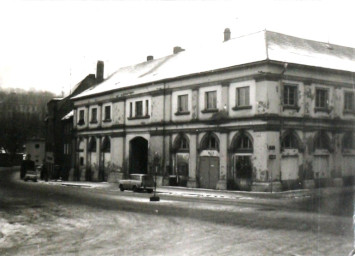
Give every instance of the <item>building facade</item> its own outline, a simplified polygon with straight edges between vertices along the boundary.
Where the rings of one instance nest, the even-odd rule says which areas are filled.
[[[102,181],[120,179],[132,173],[158,173],[158,184],[217,189],[231,189],[265,191],[320,186],[349,184],[353,182],[355,162],[354,122],[355,118],[354,90],[355,49],[302,39],[268,31],[264,31],[230,40],[230,32],[226,29],[224,43],[209,52],[192,53],[174,48],[174,54],[157,60],[149,56],[146,62],[121,69],[98,85],[72,98],[74,105],[73,124],[75,143],[75,169],[80,180],[93,180]]]
[[[53,179],[61,178],[65,180],[71,179],[75,179],[74,173],[69,171],[73,169],[74,157],[72,153],[76,151],[73,148],[73,132],[72,134],[73,126],[73,103],[70,98],[94,86],[103,79],[104,63],[99,61],[97,65],[97,74],[90,74],[77,84],[75,86],[70,94],[64,98],[52,98],[47,104],[48,114],[45,122],[46,126],[46,145],[45,162],[50,178],[55,178]],[[70,173],[72,177],[68,177]]]

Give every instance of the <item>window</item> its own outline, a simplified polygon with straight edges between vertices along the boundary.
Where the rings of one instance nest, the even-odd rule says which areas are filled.
[[[208,134],[204,139],[201,146],[202,146],[201,149],[204,150],[219,150],[219,144],[218,140],[214,134]]]
[[[354,112],[355,108],[354,110],[354,93],[352,92],[345,92],[344,95],[344,111],[349,112]]]
[[[97,108],[92,108],[91,111],[91,123],[97,123]]]
[[[111,106],[105,106],[104,111],[105,109],[105,119],[103,120],[107,121],[111,121]]]
[[[85,114],[84,110],[80,110],[79,113],[79,120],[78,124],[81,125],[85,124],[84,118],[84,114]]]
[[[186,94],[184,95],[179,95],[178,98],[178,112],[188,112],[188,95]]]
[[[284,86],[283,98],[283,102],[284,106],[297,106],[297,86],[287,85]]]
[[[96,152],[97,145],[96,140],[95,136],[94,138],[93,136],[90,141],[88,151],[91,152]]]
[[[143,102],[141,101],[136,101],[135,104],[135,115],[136,117],[140,117],[143,116]]]
[[[322,132],[318,133],[315,139],[315,149],[329,149],[329,145],[330,145],[328,136],[327,135],[325,132]]]
[[[343,150],[351,150],[355,149],[354,137],[352,133],[350,132],[348,133],[346,133],[343,138]]]
[[[236,107],[243,107],[248,106],[250,105],[249,92],[249,85],[248,87],[244,87],[236,88]]]
[[[316,103],[315,101],[316,108],[322,108],[326,109],[328,106],[328,90],[326,89],[316,89]]]
[[[108,153],[111,152],[111,145],[109,137],[106,136],[103,140],[102,145],[102,152]]]
[[[35,144],[35,148],[37,149],[41,147],[40,146],[39,144]]]
[[[289,135],[286,135],[282,141],[282,146],[281,144],[282,149],[291,149],[298,148],[297,138],[292,134],[287,134]]]
[[[84,164],[84,158],[82,157],[80,157],[79,163],[80,161],[80,166],[83,166]]]
[[[130,110],[129,117],[133,117],[133,105],[131,101],[130,104],[130,108],[129,112]]]
[[[146,116],[150,115],[149,114],[149,101],[147,100],[145,101],[146,105],[145,103]]]
[[[206,92],[205,95],[205,108],[206,110],[210,110],[217,109],[217,92],[215,91],[209,91],[211,92]]]

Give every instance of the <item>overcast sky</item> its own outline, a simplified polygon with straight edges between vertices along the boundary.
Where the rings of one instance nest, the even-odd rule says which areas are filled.
[[[173,46],[180,46],[188,50],[222,42],[224,28],[229,27],[234,37],[265,29],[314,40],[355,47],[354,19],[355,1],[325,0],[280,0],[240,1],[83,1],[12,1],[0,1],[0,88],[15,87],[27,89],[47,90],[60,94],[63,89],[66,95],[73,86],[90,73],[95,73],[97,60],[103,60],[105,64],[105,77],[121,67],[145,61],[148,54],[157,58],[172,54]]]

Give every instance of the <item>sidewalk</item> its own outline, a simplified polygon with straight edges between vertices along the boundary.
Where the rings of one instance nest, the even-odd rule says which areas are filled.
[[[355,191],[355,187],[330,187],[311,189],[294,190],[279,192],[257,192],[241,191],[219,190],[181,187],[165,186],[157,187],[157,193],[163,195],[191,197],[237,199],[290,199],[305,198],[315,196],[327,196],[342,193],[350,193]],[[117,183],[99,182],[86,182],[64,181],[56,180],[58,181],[51,181],[47,182],[41,181],[40,182],[57,185],[86,188],[89,189],[95,189],[111,191],[119,191]]]

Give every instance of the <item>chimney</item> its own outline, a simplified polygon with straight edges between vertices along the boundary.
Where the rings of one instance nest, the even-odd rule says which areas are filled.
[[[97,83],[101,83],[104,79],[103,76],[104,78],[104,62],[102,61],[98,61],[97,64],[96,77]]]
[[[173,53],[176,54],[180,52],[184,51],[186,50],[178,46],[175,46],[173,49]]]
[[[147,61],[151,61],[155,59],[154,58],[152,55],[148,55],[150,56],[147,56]]]
[[[229,28],[226,28],[224,31],[224,42],[230,40],[231,34],[231,32]]]

